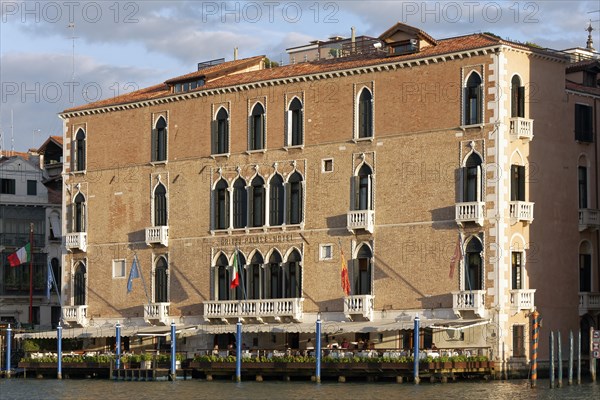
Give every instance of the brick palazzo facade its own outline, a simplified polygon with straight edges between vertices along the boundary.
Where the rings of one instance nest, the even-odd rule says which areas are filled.
[[[598,326],[600,288],[598,262],[598,143],[594,136],[598,122],[598,60],[577,61],[572,54],[543,50],[479,34],[437,40],[418,29],[398,23],[376,38],[361,37],[361,42],[346,41],[332,57],[275,67],[263,56],[198,66],[198,71],[131,93],[64,111],[64,227],[67,248],[63,258],[63,318],[94,336],[104,336],[118,320],[131,332],[176,321],[181,330],[183,349],[194,351],[229,344],[238,317],[243,319],[246,345],[262,348],[301,348],[313,334],[317,313],[321,313],[327,341],[368,339],[378,348],[409,348],[414,316],[421,317],[423,347],[476,349],[501,362],[502,368],[529,361],[531,312],[536,308],[544,319],[540,355],[547,357],[547,332],[577,330],[581,324]],[[352,293],[347,297],[339,285],[342,253],[348,265]],[[229,290],[235,257],[240,268],[243,286]],[[141,275],[127,292],[128,275],[136,255]],[[586,197],[578,203],[577,184]]]

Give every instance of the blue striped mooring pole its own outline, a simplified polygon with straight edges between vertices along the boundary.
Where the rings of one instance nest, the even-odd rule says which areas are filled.
[[[241,359],[242,337],[242,325],[241,320],[238,319],[238,321],[236,327],[236,382],[241,382]]]
[[[414,332],[413,336],[414,346],[414,353],[413,376],[415,384],[419,384],[420,380],[419,375],[419,340],[420,320],[417,314],[414,320]]]
[[[59,320],[59,323],[57,327],[57,379],[62,379],[62,329],[63,329],[61,324]]]
[[[9,323],[8,326],[6,330],[6,343],[7,341],[6,350],[6,377],[10,379],[11,371],[11,353],[12,333],[12,329]]]
[[[175,382],[176,378],[176,326],[174,321],[172,321],[171,324],[171,363],[170,380]]]
[[[321,323],[320,313],[318,313],[316,323],[316,364],[315,379],[317,383],[321,383],[321,327],[322,321]]]
[[[120,368],[121,348],[121,326],[118,320],[117,323],[115,327],[116,332],[116,362],[115,360],[116,369],[119,370]]]

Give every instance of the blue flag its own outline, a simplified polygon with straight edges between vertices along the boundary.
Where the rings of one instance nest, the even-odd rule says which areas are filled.
[[[128,280],[127,287],[127,293],[130,293],[132,290],[133,279],[138,278],[139,278],[139,274],[138,267],[137,258],[138,257],[134,256]]]
[[[54,283],[53,271],[52,270],[51,262],[49,259],[47,269],[47,275],[46,296],[49,301],[50,299],[50,295],[52,287]]]

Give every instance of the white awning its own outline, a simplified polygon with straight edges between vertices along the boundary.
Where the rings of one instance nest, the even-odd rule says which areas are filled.
[[[359,333],[380,332],[406,330],[412,330],[414,327],[414,320],[388,320],[366,321],[323,321],[321,326],[322,334]],[[242,324],[242,331],[245,333],[315,333],[316,329],[316,322],[305,322],[303,323],[269,324]],[[490,320],[480,319],[467,320],[461,319],[421,319],[420,324],[420,328],[445,329],[460,330],[480,325],[487,324]],[[189,336],[205,334],[227,334],[236,332],[236,324],[206,324],[199,325],[183,334],[183,336]]]
[[[171,326],[152,326],[150,327],[146,327],[139,329],[136,333],[137,336],[170,336],[171,332]],[[181,335],[187,331],[196,331],[196,325],[176,325],[176,335]],[[190,336],[188,335],[182,335],[185,336]]]
[[[361,333],[412,330],[414,326],[414,320],[345,321],[323,321],[321,326],[322,334]],[[243,324],[242,331],[248,333],[316,333],[316,322],[304,322],[302,323],[255,324]],[[183,337],[201,335],[230,334],[236,332],[236,324],[213,324],[206,323],[198,325],[176,325],[176,336]],[[428,319],[422,318],[420,322],[420,327],[441,330],[461,330],[489,323],[488,319]],[[116,337],[116,329],[111,324],[99,327],[71,328],[63,328],[63,338],[79,338]],[[170,326],[122,326],[121,331],[121,336],[169,336],[171,331]],[[15,339],[33,339],[56,338],[56,330],[21,333],[15,335]]]
[[[110,337],[116,337],[116,328],[113,326],[102,326],[100,327],[70,328],[63,328],[62,335],[63,339],[80,339],[87,338]],[[57,339],[57,330],[49,330],[47,331],[43,331],[20,333],[15,335],[15,339]],[[139,326],[132,326],[128,327],[124,326],[121,329],[121,337],[134,336],[140,328]]]
[[[474,327],[488,324],[491,321],[487,319],[481,319],[465,320],[459,319],[461,320],[442,320],[442,321],[429,326],[429,327],[433,329],[446,330],[461,330]]]
[[[61,226],[58,214],[54,213],[50,213],[50,224],[54,237],[59,238],[62,236],[61,231]]]

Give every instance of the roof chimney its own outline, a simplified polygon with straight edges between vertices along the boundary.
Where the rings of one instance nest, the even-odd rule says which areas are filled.
[[[355,49],[356,35],[356,30],[354,26],[352,26],[351,29],[351,41],[352,45],[351,49],[352,53],[355,53],[356,47]]]
[[[233,58],[234,61],[236,61],[238,57],[238,47],[234,47]]]

